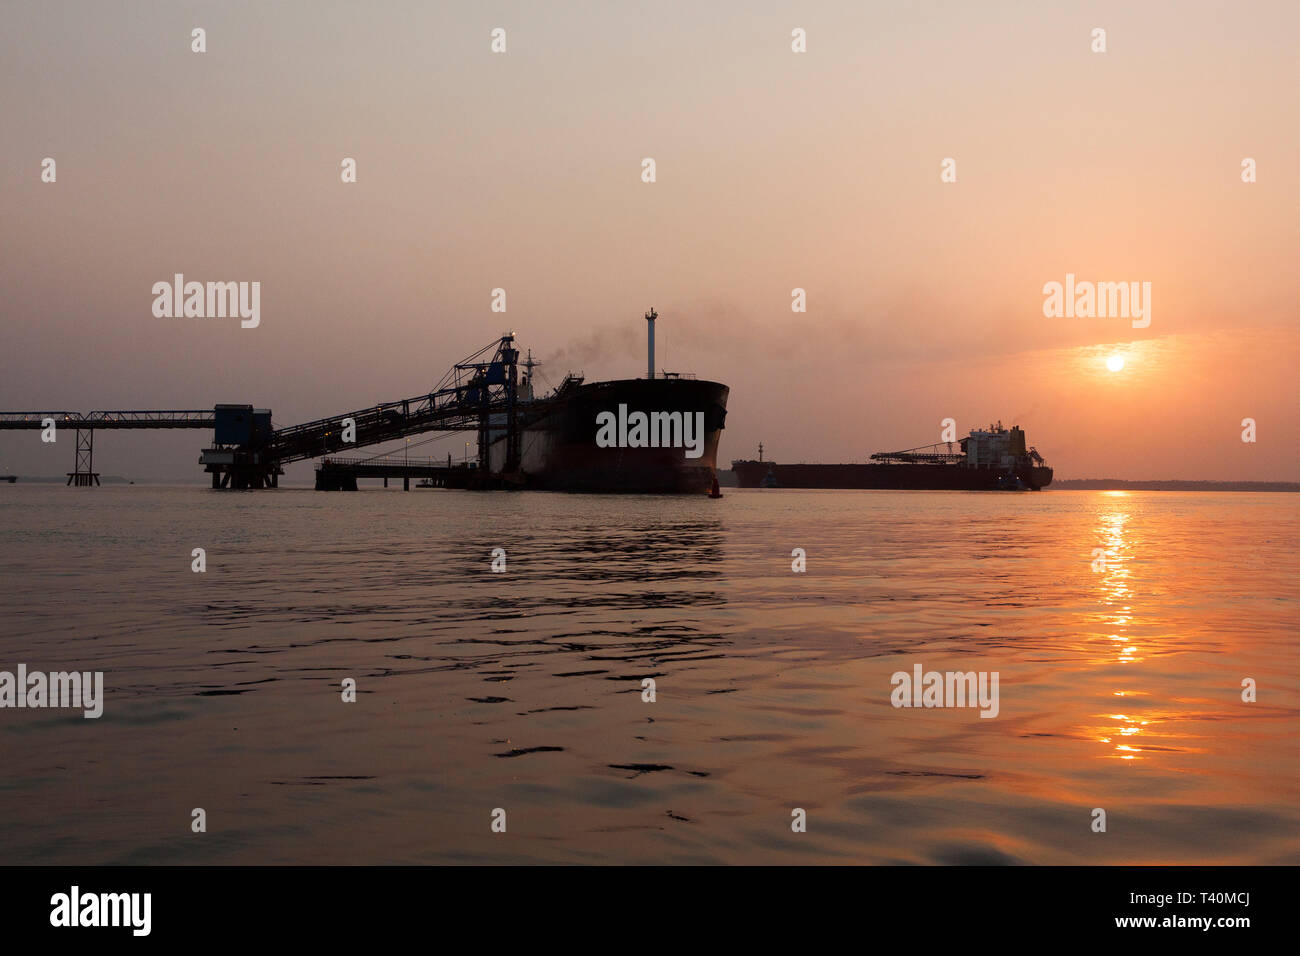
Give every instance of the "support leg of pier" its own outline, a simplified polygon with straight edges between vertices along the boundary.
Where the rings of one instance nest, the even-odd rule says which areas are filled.
[[[76,452],[74,472],[68,474],[68,485],[76,487],[88,487],[99,486],[99,475],[93,471],[93,429],[78,429],[76,431]]]

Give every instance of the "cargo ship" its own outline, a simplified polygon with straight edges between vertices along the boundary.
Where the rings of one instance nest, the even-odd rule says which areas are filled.
[[[725,384],[699,379],[691,373],[656,372],[654,330],[658,315],[653,308],[647,314],[647,377],[587,383],[581,375],[570,372],[549,394],[534,395],[534,362],[531,356],[519,364],[524,371],[516,396],[517,446],[513,449],[505,415],[493,415],[480,452],[482,467],[489,475],[517,475],[517,486],[530,489],[588,492],[699,494],[709,492],[714,481],[718,445],[725,421],[729,389]]]
[[[971,490],[1039,490],[1052,482],[1053,473],[1034,446],[1027,446],[1023,430],[1016,425],[1005,429],[1000,421],[984,429],[972,429],[967,438],[898,451],[871,454],[872,463],[824,464],[782,464],[762,460],[762,445],[757,460],[736,460],[731,463],[740,488],[867,489]]]

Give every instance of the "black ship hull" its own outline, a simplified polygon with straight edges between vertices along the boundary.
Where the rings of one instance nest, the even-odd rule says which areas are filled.
[[[518,486],[529,489],[601,493],[631,493],[702,494],[709,491],[715,475],[717,448],[725,420],[729,388],[721,383],[674,377],[666,378],[621,380],[578,385],[543,399],[520,404],[520,462]],[[598,440],[598,418],[603,412],[618,416],[621,407],[628,413],[679,413],[682,421],[703,422],[702,434],[691,433],[694,447],[638,447],[633,440],[622,447],[602,447]],[[503,434],[490,443],[488,467],[495,472],[504,466],[507,444]],[[698,449],[698,457],[687,456]]]
[[[949,464],[799,464],[785,465],[750,460],[731,462],[741,488],[775,487],[780,488],[833,489],[956,490],[1000,490],[1015,485],[1007,479],[1013,475],[1025,489],[1037,490],[1050,484],[1053,476],[1052,468],[1043,466],[1022,466],[1011,470],[991,467],[971,467]]]

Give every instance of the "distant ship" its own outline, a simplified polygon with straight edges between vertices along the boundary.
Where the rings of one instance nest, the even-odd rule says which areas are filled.
[[[685,373],[656,373],[654,335],[656,313],[652,308],[646,315],[648,335],[648,362],[646,378],[587,383],[581,375],[569,373],[554,391],[536,398],[533,389],[533,369],[538,363],[528,356],[518,391],[516,448],[513,455],[504,415],[492,416],[485,445],[487,474],[517,475],[517,486],[532,489],[595,492],[702,494],[710,491],[715,475],[717,450],[726,415],[729,387]],[[602,435],[600,421],[613,424]],[[507,467],[513,456],[518,463],[516,468]]]
[[[939,443],[901,451],[871,454],[872,463],[851,464],[782,464],[762,460],[762,445],[759,460],[738,460],[731,462],[739,487],[748,488],[974,490],[1039,490],[1052,482],[1053,472],[1035,448],[1026,446],[1024,431],[1016,425],[1007,430],[999,422],[984,429],[975,429],[957,442]]]

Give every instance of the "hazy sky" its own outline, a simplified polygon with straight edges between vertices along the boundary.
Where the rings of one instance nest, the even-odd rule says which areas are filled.
[[[954,417],[961,432],[994,419],[1020,423],[1059,476],[1300,480],[1296,275],[1300,235],[1300,83],[1294,61],[1300,3],[1281,2],[693,2],[19,3],[3,0],[0,28],[0,409],[200,408],[233,401],[271,408],[282,425],[426,392],[452,363],[512,328],[554,384],[572,367],[595,379],[644,375],[644,310],[659,310],[660,365],[728,383],[732,400],[719,458],[753,457],[759,440],[776,461],[846,461],[938,440],[940,419]],[[261,326],[242,330],[237,319],[155,318],[151,286],[180,272],[188,279],[261,282]],[[194,460],[208,433],[99,433],[97,470],[134,477],[204,477]],[[1135,330],[1127,318],[1044,318],[1044,282],[1078,280],[1151,282],[1151,326]],[[73,466],[72,438],[42,446],[36,432],[0,432],[0,470],[59,475]],[[358,183],[340,182],[342,158],[356,158]],[[495,287],[507,289],[507,314],[489,311]],[[206,29],[207,53],[191,53],[192,28]],[[507,53],[491,53],[492,28],[506,29]],[[806,289],[808,312],[791,313],[793,288]],[[1244,417],[1257,420],[1258,442],[1240,441]],[[791,52],[792,29],[807,30],[807,53]],[[1258,182],[1242,183],[1243,158],[1256,159]],[[57,160],[57,182],[41,182],[43,158]],[[657,182],[641,182],[642,158],[655,159]],[[1093,28],[1106,29],[1106,53],[1091,52]],[[955,159],[957,182],[940,182],[941,162]],[[1106,357],[1125,355],[1124,371],[1106,372]],[[464,454],[459,436],[437,450]]]

